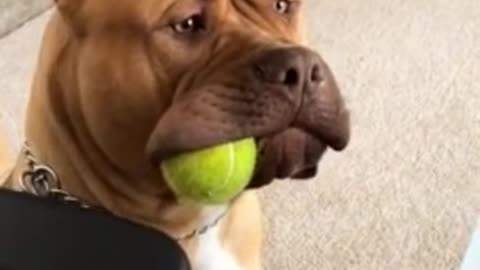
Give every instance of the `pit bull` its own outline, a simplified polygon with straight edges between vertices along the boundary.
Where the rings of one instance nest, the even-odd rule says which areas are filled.
[[[261,256],[262,236],[261,212],[255,191],[277,179],[309,179],[316,175],[318,162],[327,149],[342,150],[347,146],[350,135],[349,114],[332,72],[319,54],[305,44],[302,11],[304,0],[56,0],[56,10],[46,28],[28,105],[25,138],[29,149],[19,154],[15,165],[6,178],[5,187],[21,191],[28,191],[21,179],[31,167],[33,161],[50,167],[63,190],[86,204],[104,209],[117,216],[163,231],[177,240],[186,252],[194,270],[253,270],[262,268]],[[245,191],[226,205],[202,206],[182,202],[166,185],[158,168],[162,161],[177,154],[240,139],[247,137],[256,138],[258,154],[254,176]]]

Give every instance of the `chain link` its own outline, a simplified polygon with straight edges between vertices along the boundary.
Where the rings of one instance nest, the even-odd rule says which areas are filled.
[[[44,198],[49,198],[76,205],[82,208],[87,209],[94,208],[91,206],[83,202],[70,194],[61,188],[60,183],[56,174],[48,165],[41,165],[32,153],[31,149],[26,142],[23,148],[23,153],[27,161],[28,170],[21,175],[21,183],[23,189],[37,196]]]
[[[226,210],[216,218],[213,222],[193,231],[192,232],[181,237],[178,237],[174,239],[178,241],[186,240],[202,235],[206,233],[211,229],[217,226],[221,220],[225,217],[228,211],[229,210]]]

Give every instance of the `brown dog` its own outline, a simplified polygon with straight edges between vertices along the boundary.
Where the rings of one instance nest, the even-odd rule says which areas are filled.
[[[302,45],[301,0],[280,0],[57,0],[58,13],[53,16],[46,30],[28,110],[26,137],[37,160],[52,167],[59,179],[63,189],[88,204],[101,207],[116,215],[165,231],[180,242],[187,252],[195,270],[260,269],[261,226],[259,205],[253,189],[283,178],[303,179],[315,176],[318,161],[328,146],[338,151],[346,147],[349,137],[349,115],[331,72],[318,54]],[[258,142],[259,154],[255,176],[248,189],[230,205],[203,207],[181,204],[165,185],[157,168],[160,161],[179,153],[237,139],[253,136]],[[9,182],[10,188],[21,189],[17,179],[27,168],[21,154]],[[210,228],[201,234],[188,235],[197,229]]]

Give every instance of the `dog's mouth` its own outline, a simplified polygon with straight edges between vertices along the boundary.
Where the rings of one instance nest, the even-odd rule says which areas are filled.
[[[289,128],[283,132],[275,135],[257,140],[258,149],[257,164],[255,173],[249,187],[254,188],[260,187],[269,184],[275,179],[309,179],[316,175],[318,163],[323,155],[328,149],[328,145],[309,134],[297,128]]]
[[[336,86],[333,81],[333,85],[318,93],[304,93],[301,101],[295,101],[289,96],[273,91],[251,91],[221,86],[211,86],[207,89],[190,92],[171,106],[158,122],[148,142],[147,152],[156,167],[162,161],[178,154],[237,140],[248,137],[257,139],[258,157],[255,175],[249,187],[260,187],[269,183],[275,179],[293,178],[304,179],[313,177],[316,173],[319,160],[328,148],[338,151],[342,150],[347,146],[350,135],[349,113]]]
[[[338,107],[333,109],[328,106],[308,107],[301,108],[299,113],[289,126],[285,129],[267,136],[257,138],[257,143],[259,151],[256,170],[253,179],[250,184],[250,187],[255,188],[269,184],[275,179],[310,179],[316,175],[319,162],[324,154],[329,148],[338,151],[343,150],[348,144],[350,133],[350,122],[349,113],[345,108],[343,104],[343,100],[339,100],[339,104],[329,106]],[[315,106],[320,104],[312,104],[307,101],[303,106]]]

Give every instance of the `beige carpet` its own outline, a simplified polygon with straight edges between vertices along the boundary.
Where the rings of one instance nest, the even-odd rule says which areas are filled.
[[[40,14],[53,4],[53,0],[0,0],[0,38],[9,33],[36,15]]]
[[[278,183],[264,190],[263,198],[269,224],[266,262],[268,270],[424,270],[438,270],[457,269],[477,219],[480,215],[480,2],[476,0],[365,0],[361,1],[341,0],[311,0],[308,7],[312,43],[322,52],[333,68],[353,110],[353,141],[347,152],[340,154],[331,153],[325,157],[318,179],[305,183]],[[29,85],[33,62],[45,17],[41,17],[0,42],[0,64],[1,124],[7,127],[13,142],[19,142],[22,127],[17,124],[21,116],[25,91]]]

